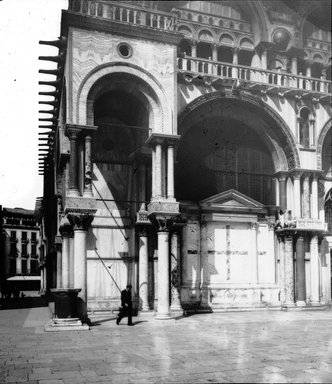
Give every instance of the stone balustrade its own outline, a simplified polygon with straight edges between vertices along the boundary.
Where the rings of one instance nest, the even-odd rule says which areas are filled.
[[[331,81],[290,74],[290,73],[279,72],[244,66],[198,58],[185,57],[183,58],[178,58],[178,70],[181,72],[187,72],[193,74],[197,74],[221,78],[239,79],[251,83],[260,83],[270,85],[276,87],[302,90],[311,92],[326,93],[331,93]]]
[[[116,2],[92,0],[69,0],[69,11],[84,14],[95,17],[99,17],[113,21],[126,23],[169,31],[174,31],[176,28],[176,15],[160,11],[156,11],[148,9],[144,9],[140,7],[129,4],[120,4]]]

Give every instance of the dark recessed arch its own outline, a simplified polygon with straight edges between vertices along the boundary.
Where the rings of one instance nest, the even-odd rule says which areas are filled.
[[[275,149],[275,164],[276,170],[288,170],[300,168],[300,160],[296,144],[295,138],[285,122],[274,110],[259,99],[243,92],[234,93],[216,92],[212,92],[196,99],[191,103],[180,113],[178,121],[179,134],[183,135],[190,127],[190,117],[196,116],[196,118],[200,118],[202,108],[209,108],[211,113],[215,110],[223,114],[223,104],[227,103],[227,108],[232,107],[236,110],[241,111],[245,108],[254,115],[259,116],[261,128],[253,127],[256,129],[261,129],[260,134],[264,135],[271,150]]]

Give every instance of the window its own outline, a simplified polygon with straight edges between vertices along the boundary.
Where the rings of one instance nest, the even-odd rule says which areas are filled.
[[[27,246],[26,244],[22,244],[21,247],[21,256],[23,257],[27,257]]]
[[[37,257],[36,250],[36,246],[35,244],[31,244],[31,257]]]
[[[25,241],[27,240],[27,232],[23,231],[22,232],[22,240]]]

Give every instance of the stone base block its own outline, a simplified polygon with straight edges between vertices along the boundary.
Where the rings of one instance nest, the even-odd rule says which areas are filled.
[[[53,318],[55,319],[52,319],[51,323],[45,326],[44,329],[47,332],[58,332],[71,330],[71,331],[75,330],[76,331],[83,331],[91,329],[88,325],[84,324],[82,324],[81,320],[77,318],[66,318],[62,319],[58,318]]]
[[[326,310],[329,308],[325,305],[321,305],[317,306],[305,305],[307,306],[299,307],[295,307],[297,306],[292,307],[282,306],[282,311],[321,311]]]

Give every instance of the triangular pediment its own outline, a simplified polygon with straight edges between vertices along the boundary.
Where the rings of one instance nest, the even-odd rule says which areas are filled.
[[[202,208],[226,209],[255,210],[259,210],[264,209],[264,205],[245,195],[231,188],[230,190],[223,192],[200,201],[199,204]]]

